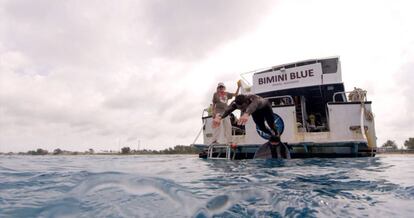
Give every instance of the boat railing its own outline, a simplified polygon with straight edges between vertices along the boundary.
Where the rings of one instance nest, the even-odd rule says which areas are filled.
[[[371,139],[367,136],[368,134],[366,127],[365,129],[365,124],[366,120],[368,121],[372,121],[373,119],[373,115],[371,111],[366,109],[365,104],[367,100],[367,91],[359,88],[354,88],[354,90],[353,91],[343,92],[338,92],[334,93],[333,97],[333,101],[335,104],[336,100],[336,96],[338,95],[342,95],[342,100],[345,100],[342,102],[359,102],[361,106],[360,107],[360,129],[362,136],[364,140],[368,145],[369,148],[371,148],[371,156],[374,156],[375,152],[374,151],[374,145]]]
[[[348,91],[338,92],[334,93],[333,98],[333,102],[337,102],[339,101],[336,101],[338,95],[342,97],[341,101],[340,102],[363,102],[367,101],[367,91],[361,89],[357,89],[357,88],[352,91]]]
[[[280,96],[268,97],[267,98],[273,107],[277,106],[290,105],[294,105],[294,102],[292,96],[288,95],[284,95]]]
[[[207,107],[209,108],[205,108],[202,112],[202,119],[204,119],[212,117],[212,107]]]

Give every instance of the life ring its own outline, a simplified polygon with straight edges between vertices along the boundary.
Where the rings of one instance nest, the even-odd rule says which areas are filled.
[[[279,134],[281,135],[283,133],[284,129],[284,123],[283,119],[278,115],[279,114],[273,113],[274,119],[274,123]],[[267,140],[270,139],[270,134],[267,133],[260,130],[258,126],[256,124],[256,130],[257,132],[262,138]],[[268,126],[267,128],[269,129]]]

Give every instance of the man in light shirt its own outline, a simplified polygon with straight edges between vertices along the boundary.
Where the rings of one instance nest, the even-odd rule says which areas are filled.
[[[228,101],[238,94],[240,87],[240,82],[237,83],[238,87],[235,93],[231,93],[227,92],[224,83],[220,82],[217,86],[217,91],[214,93],[212,101],[213,105],[213,118],[220,117],[222,116],[228,105]],[[213,143],[231,144],[232,138],[232,127],[230,117],[226,117],[218,122],[222,125],[215,125],[213,129]],[[220,135],[222,135],[225,141],[221,141]]]

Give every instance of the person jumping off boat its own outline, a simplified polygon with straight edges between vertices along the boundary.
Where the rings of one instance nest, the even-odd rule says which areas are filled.
[[[237,109],[241,110],[242,115],[238,121],[238,125],[245,125],[248,120],[248,118],[251,114],[254,121],[260,130],[271,135],[280,136],[275,125],[275,121],[271,105],[268,100],[261,97],[257,95],[251,94],[241,94],[236,96],[235,100],[225,109],[224,113],[220,115],[215,117],[213,121],[213,127],[217,128],[220,124],[222,119],[226,118],[232,112]],[[268,125],[270,129],[267,128],[265,124],[265,120]]]
[[[236,96],[235,100],[229,105],[221,116],[216,116],[213,122],[213,127],[216,127],[220,125],[222,119],[226,117],[236,109],[240,109],[242,114],[238,122],[239,125],[245,125],[248,120],[249,115],[252,115],[253,120],[256,124],[259,129],[264,132],[270,135],[269,141],[262,145],[255,154],[254,158],[275,158],[282,159],[280,158],[290,159],[290,155],[289,148],[284,144],[280,140],[280,134],[277,129],[275,123],[275,119],[273,113],[272,107],[269,101],[257,95],[250,94],[248,95],[241,94],[241,95]],[[266,127],[265,122],[267,123],[270,129]]]

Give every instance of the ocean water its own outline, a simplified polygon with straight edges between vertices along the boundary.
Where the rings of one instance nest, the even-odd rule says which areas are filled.
[[[236,161],[214,160],[203,160],[193,155],[102,156],[8,156],[2,155],[0,159],[0,217],[378,217],[414,217],[414,155],[385,155],[372,158],[306,159],[286,160],[248,160]]]

